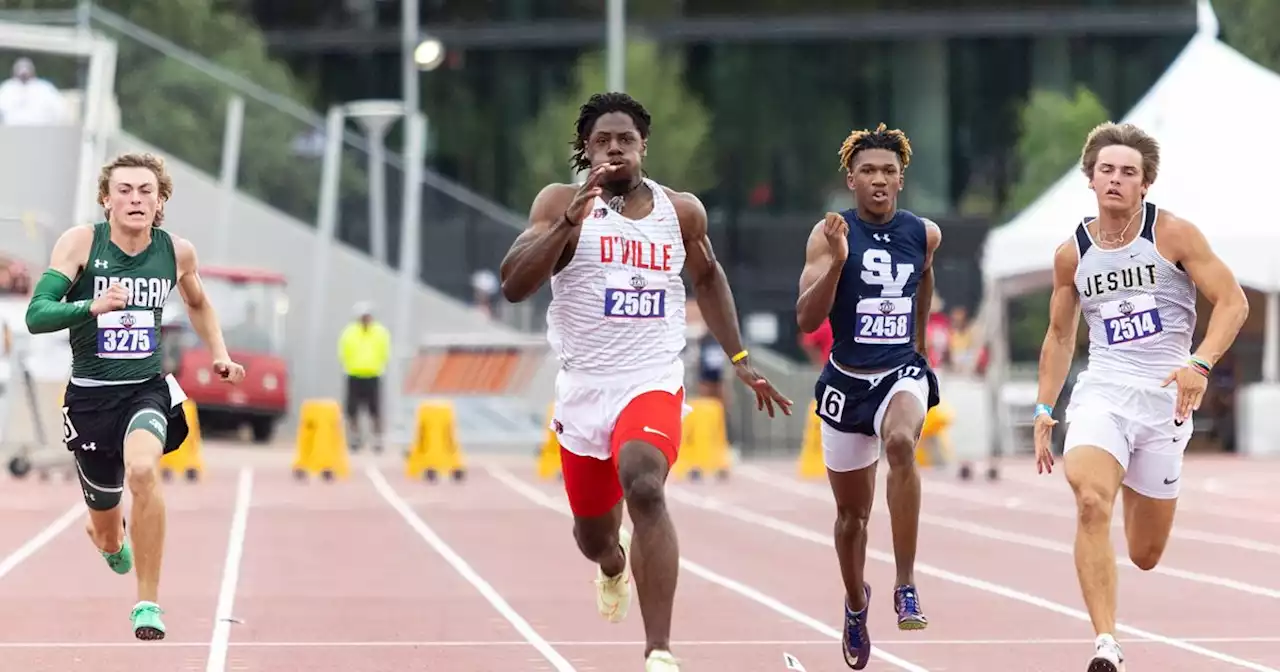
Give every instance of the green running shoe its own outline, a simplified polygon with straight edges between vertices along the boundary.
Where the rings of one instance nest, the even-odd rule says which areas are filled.
[[[120,550],[114,553],[99,551],[111,569],[116,573],[122,575],[129,573],[133,566],[133,557],[131,547],[128,538],[125,536]]]
[[[140,601],[134,607],[131,614],[134,632],[137,639],[148,641],[165,639],[165,627],[159,616],[163,613],[156,603],[145,601]]]

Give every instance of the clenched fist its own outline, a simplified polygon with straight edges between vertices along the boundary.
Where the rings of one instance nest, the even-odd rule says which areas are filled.
[[[101,315],[112,311],[124,309],[128,305],[129,294],[119,283],[112,283],[105,292],[93,300],[90,306],[90,312],[95,316]]]

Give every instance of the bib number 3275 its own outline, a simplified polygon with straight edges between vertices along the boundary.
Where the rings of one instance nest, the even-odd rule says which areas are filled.
[[[154,312],[147,310],[123,310],[103,314],[98,317],[97,342],[97,356],[106,359],[143,359],[155,353],[157,344]]]

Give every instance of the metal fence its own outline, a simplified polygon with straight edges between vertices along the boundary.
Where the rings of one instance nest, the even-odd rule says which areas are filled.
[[[209,58],[193,52],[110,11],[84,2],[79,10],[51,11],[0,11],[0,19],[45,24],[78,24],[116,41],[119,45],[116,90],[122,130],[211,175],[219,174],[227,101],[236,96],[244,98],[244,144],[237,176],[240,190],[314,227],[320,194],[320,173],[324,136],[324,117],[310,107],[238,72],[232,54]],[[424,169],[420,239],[423,253],[420,275],[424,282],[465,303],[475,296],[469,280],[476,270],[497,270],[503,254],[525,225],[523,218],[432,171]],[[353,248],[369,254],[369,143],[364,135],[350,125],[345,131],[337,239]],[[398,267],[403,167],[402,154],[388,147],[385,164],[388,189],[386,204],[388,266]],[[549,293],[543,292],[524,306],[500,306],[499,317],[512,326],[528,330],[540,329]]]

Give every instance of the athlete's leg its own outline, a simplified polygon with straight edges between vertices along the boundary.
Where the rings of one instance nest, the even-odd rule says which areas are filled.
[[[646,634],[645,657],[654,654],[669,657],[672,613],[679,571],[679,551],[677,534],[665,502],[665,483],[671,466],[677,459],[682,429],[683,389],[674,394],[659,390],[644,393],[631,400],[618,416],[611,441],[618,456],[618,476],[634,531],[631,561]]]
[[[871,587],[864,580],[867,542],[867,527],[875,495],[877,462],[880,454],[880,439],[873,436],[842,432],[824,423],[820,425],[825,464],[837,508],[834,529],[834,541],[845,592],[845,630],[842,641],[846,663],[854,669],[863,669],[869,661],[871,645],[866,619]]]
[[[153,407],[145,407],[135,411],[125,429],[124,450],[125,478],[132,498],[131,535],[135,545],[138,604],[134,612],[135,633],[139,639],[162,639],[165,630],[159,620],[159,609],[156,605],[166,529],[166,510],[159,484],[159,461],[163,453],[168,419],[164,413]]]
[[[1070,445],[1064,456],[1066,477],[1075,495],[1078,513],[1078,520],[1074,548],[1075,563],[1082,594],[1097,636],[1115,633],[1116,593],[1116,574],[1115,555],[1110,533],[1110,529],[1115,499],[1124,475],[1124,467],[1108,449],[1092,445]]]
[[[625,619],[629,606],[629,576],[625,575],[626,557],[620,534],[623,494],[619,481],[616,462],[612,457],[605,459],[578,455],[561,447],[561,462],[565,488],[574,518],[573,533],[580,553],[599,567],[599,581],[598,606],[602,616],[615,623]]]
[[[880,426],[884,449],[889,468],[887,479],[886,496],[890,517],[897,575],[894,596],[899,628],[905,630],[917,630],[927,628],[927,620],[923,614],[915,585],[914,566],[917,550],[919,521],[921,505],[921,483],[915,453],[926,415],[924,381],[907,378],[897,382],[890,393]]]
[[[1123,493],[1126,537],[1130,560],[1140,569],[1149,571],[1157,566],[1166,548],[1174,523],[1177,499],[1159,499],[1140,494],[1128,486],[1124,486]]]
[[[1166,425],[1142,428],[1135,439],[1133,452],[1123,482],[1124,520],[1129,557],[1135,565],[1144,570],[1151,570],[1158,564],[1166,548],[1174,522],[1183,466],[1183,454],[1191,433],[1190,425],[1170,428]]]
[[[126,575],[133,567],[133,556],[124,529],[124,518],[121,503],[124,485],[124,468],[120,453],[105,448],[101,451],[76,451],[74,458],[85,502],[89,510],[86,532],[113,571]]]

